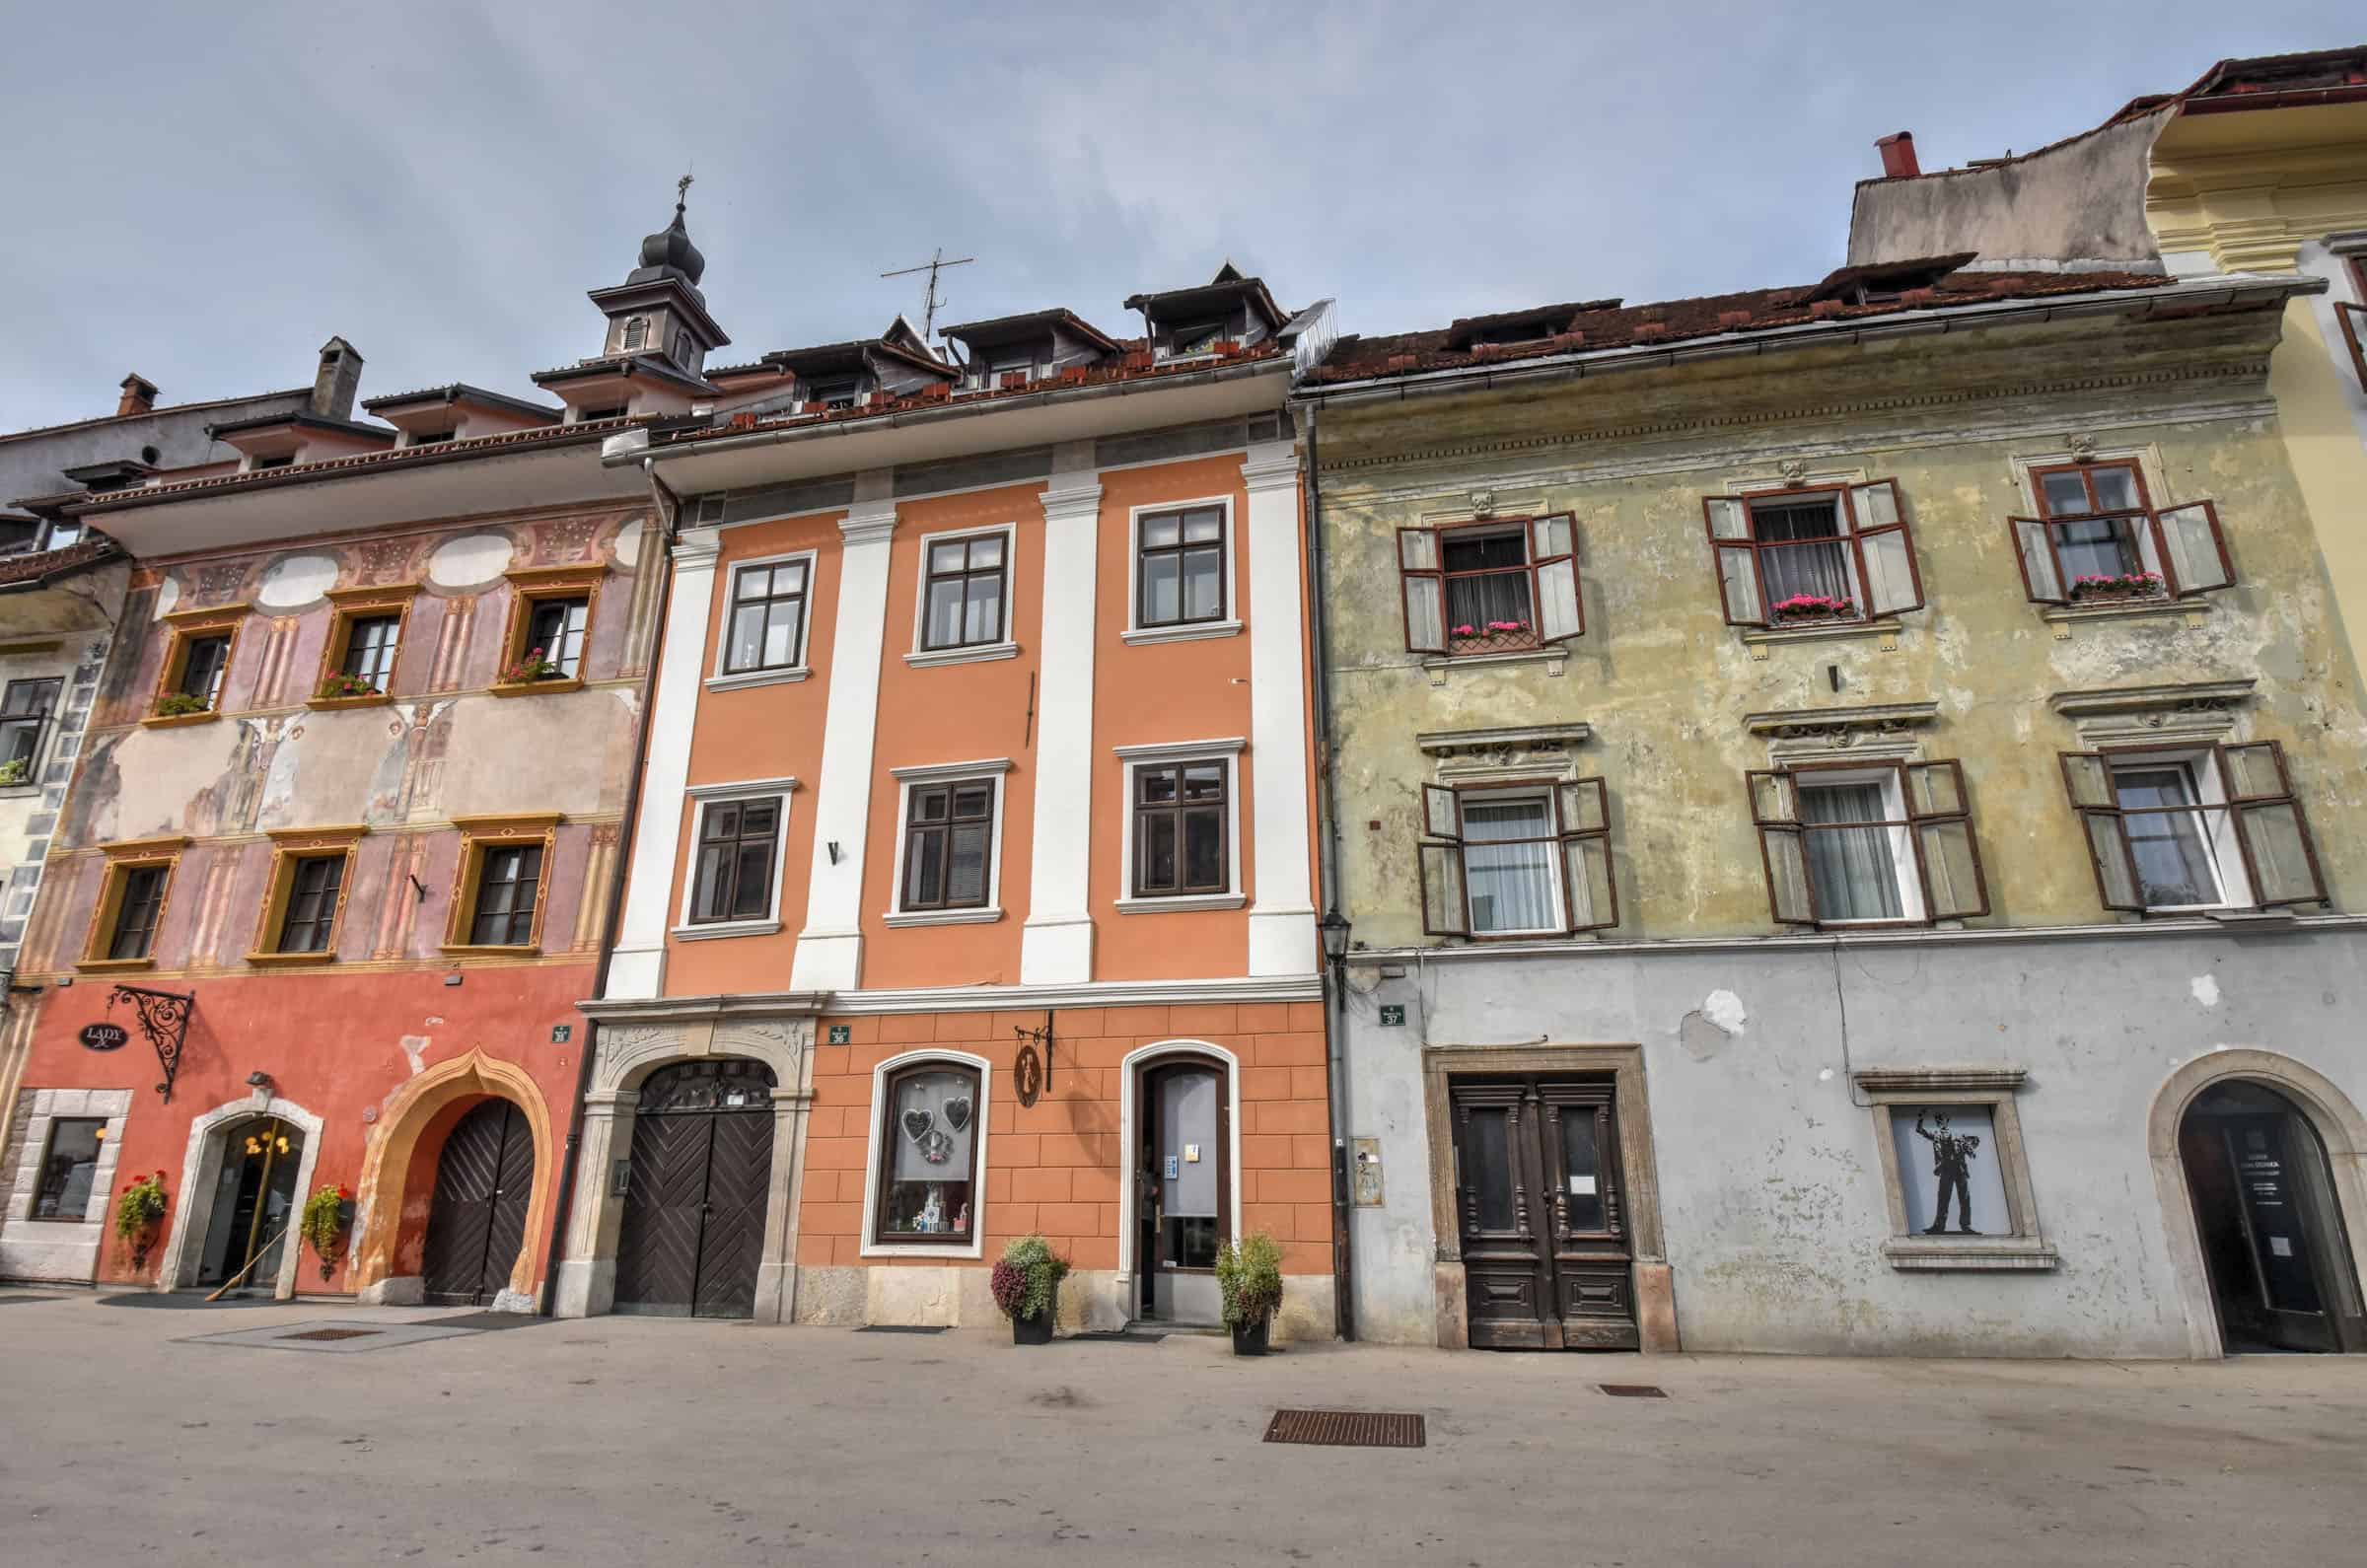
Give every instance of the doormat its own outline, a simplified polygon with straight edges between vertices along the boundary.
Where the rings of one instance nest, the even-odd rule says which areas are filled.
[[[1616,1397],[1641,1398],[1668,1398],[1666,1391],[1656,1385],[1603,1384],[1597,1386],[1605,1394]]]
[[[1397,1448],[1422,1448],[1426,1446],[1425,1418],[1419,1414],[1373,1412],[1277,1409],[1264,1433],[1263,1442],[1330,1446]]]
[[[944,1325],[877,1324],[868,1324],[857,1327],[856,1332],[869,1332],[934,1335],[946,1331]]]
[[[313,1341],[333,1341],[380,1335],[384,1330],[366,1328],[325,1327],[278,1335],[279,1339]]]
[[[59,1296],[31,1294],[8,1294],[0,1296],[0,1305],[10,1305],[61,1300],[65,1298]]]
[[[1133,1330],[1103,1330],[1082,1332],[1065,1337],[1067,1342],[1082,1343],[1157,1344],[1169,1335],[1162,1332]]]
[[[551,1322],[557,1320],[530,1314],[489,1311],[480,1311],[456,1316],[426,1319],[427,1325],[481,1330],[505,1330]]]

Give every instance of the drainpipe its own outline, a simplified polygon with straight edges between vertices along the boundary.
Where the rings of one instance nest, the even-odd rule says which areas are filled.
[[[642,804],[647,750],[652,730],[655,688],[674,583],[672,548],[678,540],[681,499],[656,473],[653,459],[642,460],[661,526],[663,578],[641,693],[641,705],[627,796],[619,826],[619,866],[610,881],[593,989],[595,998],[605,994],[621,917],[632,849]],[[586,1104],[597,1054],[600,1023],[587,1018],[562,1158],[551,1232],[546,1252],[545,1276],[538,1311],[540,1317],[552,1317],[562,1248],[575,1197]]]
[[[1325,586],[1317,406],[1303,404],[1307,442],[1308,580],[1314,612],[1311,618],[1311,690],[1318,718],[1318,760],[1321,773],[1318,886],[1326,912],[1338,908],[1339,871],[1336,787],[1332,762],[1332,711],[1327,676],[1329,597]],[[1355,1341],[1352,1200],[1346,1128],[1349,1124],[1344,964],[1331,969],[1333,995],[1325,1011],[1332,1153],[1334,1250],[1335,1333],[1344,1341]]]

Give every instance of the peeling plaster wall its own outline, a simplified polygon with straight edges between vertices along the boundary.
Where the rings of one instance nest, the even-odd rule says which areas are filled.
[[[2160,264],[2160,257],[2146,221],[2143,201],[2150,150],[2168,110],[2076,137],[1993,167],[1935,172],[1920,178],[1868,180],[1858,184],[1853,202],[1847,263],[1853,265],[1977,250],[1977,264],[2096,262],[2141,271]]]

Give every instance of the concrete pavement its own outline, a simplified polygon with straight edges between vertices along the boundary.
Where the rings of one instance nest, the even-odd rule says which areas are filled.
[[[0,1562],[165,1563],[998,1564],[2333,1564],[2367,1559],[2367,1358],[2251,1358],[2215,1365],[1542,1356],[1320,1346],[1248,1362],[1206,1337],[1019,1350],[990,1334],[912,1335],[626,1319],[564,1321],[348,1349],[396,1334],[316,1341],[311,1353],[203,1336],[415,1323],[455,1314],[310,1303],[232,1310],[137,1310],[62,1295],[0,1309]],[[1420,1411],[1430,1444],[1419,1452],[1282,1447],[1258,1441],[1277,1405]],[[1604,1382],[1658,1384],[1669,1398],[1610,1398]]]

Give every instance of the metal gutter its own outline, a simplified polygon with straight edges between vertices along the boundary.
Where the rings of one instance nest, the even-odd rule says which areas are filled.
[[[1462,366],[1399,376],[1378,376],[1325,386],[1302,385],[1292,395],[1295,402],[1348,405],[1531,383],[1547,383],[1624,371],[1661,369],[1697,361],[1758,356],[1798,347],[1863,343],[1894,338],[1944,334],[2011,321],[2036,321],[2120,314],[2159,315],[2166,304],[2183,311],[2246,304],[2269,304],[2299,295],[2326,292],[2326,279],[2294,275],[2232,275],[2222,278],[2137,291],[2095,291],[2035,301],[2005,301],[1910,311],[1845,321],[1801,323],[1649,349],[1632,345],[1560,354],[1499,366]]]

